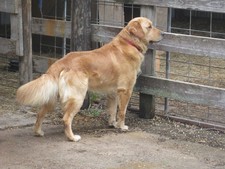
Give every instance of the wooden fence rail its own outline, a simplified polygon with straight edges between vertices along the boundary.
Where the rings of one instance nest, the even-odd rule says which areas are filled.
[[[112,0],[112,2],[124,2],[128,4],[142,5],[145,6],[152,6],[161,7],[172,8],[187,9],[204,11],[221,13],[225,13],[225,1],[223,0]]]
[[[188,102],[192,103],[218,107],[221,108],[225,109],[225,89],[214,87],[203,85],[196,84],[185,82],[175,80],[167,79],[156,77],[144,75],[141,75],[138,79],[136,85],[136,90],[142,93],[158,96],[171,98],[177,100]]]
[[[158,43],[149,46],[150,49],[161,50],[165,51],[182,53],[187,54],[193,55],[207,56],[221,58],[225,58],[225,40],[221,39],[211,38],[198,36],[188,35],[169,33],[165,33],[162,41]],[[92,40],[96,42],[101,42],[106,43],[110,41],[116,34],[118,34],[121,29],[122,28],[112,26],[108,26],[102,25],[92,24]]]
[[[32,33],[35,34],[50,36],[66,38],[70,38],[71,36],[71,21],[56,20],[50,19],[46,19],[33,17],[32,20]]]
[[[19,12],[19,8],[18,7],[20,3],[19,1],[21,0],[0,0],[0,5],[1,3],[0,7],[0,11],[3,12],[14,14],[17,14]]]

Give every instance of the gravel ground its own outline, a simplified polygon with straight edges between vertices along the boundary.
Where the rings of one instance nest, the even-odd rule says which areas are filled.
[[[82,138],[80,142],[76,143],[67,141],[63,132],[62,115],[61,109],[57,107],[55,113],[48,114],[45,120],[45,124],[43,128],[45,132],[45,137],[40,138],[33,135],[33,127],[36,117],[36,109],[32,108],[18,106],[12,99],[6,99],[1,103],[0,118],[0,160],[1,168],[14,169],[18,169],[35,168],[39,169],[50,168],[56,169],[65,168],[88,169],[135,169],[139,168],[144,169],[191,169],[195,168],[208,169],[225,169],[225,135],[223,131],[216,131],[212,129],[205,129],[173,121],[156,116],[154,119],[140,119],[137,112],[127,112],[126,123],[130,127],[128,132],[124,133],[119,130],[108,127],[107,120],[107,115],[104,110],[104,104],[94,104],[89,111],[81,111],[75,118],[73,124],[73,129],[76,134],[80,134]]]
[[[126,120],[129,127],[129,131],[124,133],[117,129],[109,128],[107,124],[107,116],[104,111],[94,110],[87,112],[83,111],[76,116],[73,125],[74,132],[82,137],[81,141],[76,143],[67,141],[63,132],[62,115],[61,110],[57,109],[55,114],[49,114],[45,121],[43,128],[45,132],[45,137],[34,137],[32,126],[35,120],[35,116],[34,109],[23,108],[19,111],[6,115],[4,113],[4,121],[8,127],[0,127],[0,160],[1,168],[19,169],[34,168],[40,169],[49,168],[57,169],[64,168],[89,169],[181,169],[179,168],[188,169],[198,168],[205,169],[221,169],[225,168],[225,135],[223,132],[203,129],[197,127],[171,121],[156,116],[153,120],[139,119],[138,114],[133,112],[128,112]],[[22,122],[15,126],[15,119]]]

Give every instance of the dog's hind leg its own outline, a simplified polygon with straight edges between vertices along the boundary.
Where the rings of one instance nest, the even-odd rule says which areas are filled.
[[[51,112],[53,110],[54,104],[45,104],[47,105],[43,105],[40,111],[38,112],[36,121],[35,125],[34,130],[36,136],[44,136],[44,132],[42,130],[42,124],[45,116],[47,112]]]
[[[74,117],[78,112],[80,109],[82,105],[87,91],[88,85],[88,79],[85,73],[81,72],[75,72],[71,70],[66,70],[62,72],[61,71],[59,82],[59,95],[62,103],[64,107],[64,113],[63,122],[64,120],[65,133],[67,137],[70,141],[78,141],[82,138],[78,135],[74,135],[73,131],[72,130],[72,122]]]
[[[65,134],[70,141],[78,141],[82,138],[78,135],[74,135],[74,134],[72,130],[72,122],[75,115],[77,114],[81,107],[83,103],[83,99],[84,99],[85,95],[84,96],[81,101],[75,98],[70,98],[70,99],[66,101],[64,108],[65,113],[63,118],[64,124],[64,128]]]
[[[110,94],[108,94],[107,97],[107,111],[109,115],[109,122],[108,120],[109,126],[114,126],[114,125],[116,122],[117,106],[117,95],[114,93]]]
[[[119,128],[124,131],[128,130],[128,126],[125,125],[125,117],[128,104],[129,101],[131,96],[132,91],[131,90],[123,89],[118,89],[118,104],[119,108],[118,115],[118,120],[114,125],[114,127]]]

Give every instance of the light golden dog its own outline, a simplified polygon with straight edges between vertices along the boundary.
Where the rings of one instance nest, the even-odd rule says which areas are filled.
[[[144,55],[148,48],[148,43],[157,42],[162,39],[162,32],[153,26],[151,21],[143,17],[140,17],[132,19],[124,29],[109,43],[100,48],[91,51],[75,52],[69,53],[65,56],[51,65],[47,72],[37,79],[30,82],[20,87],[17,91],[17,101],[22,104],[33,106],[41,106],[41,109],[37,116],[35,127],[35,133],[40,136],[45,135],[41,128],[44,117],[46,113],[52,111],[58,97],[63,105],[64,115],[63,119],[65,127],[65,133],[69,140],[73,141],[77,141],[82,138],[78,135],[74,135],[71,127],[73,118],[77,114],[81,107],[86,94],[88,90],[104,93],[107,95],[108,102],[107,106],[109,115],[109,125],[124,130],[128,130],[128,126],[125,125],[125,116],[127,107],[136,79],[137,75],[140,71],[140,67],[144,57]],[[117,113],[117,104],[118,106],[118,116]]]

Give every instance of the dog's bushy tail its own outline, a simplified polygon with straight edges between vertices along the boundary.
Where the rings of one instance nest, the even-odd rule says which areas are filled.
[[[49,74],[43,74],[42,76],[28,83],[23,85],[17,90],[16,97],[17,100],[20,104],[32,106],[40,106],[51,102],[51,103],[55,101],[57,99],[58,93],[58,84],[55,78]]]

